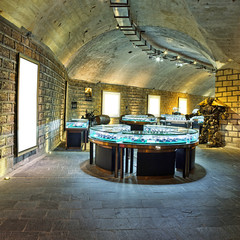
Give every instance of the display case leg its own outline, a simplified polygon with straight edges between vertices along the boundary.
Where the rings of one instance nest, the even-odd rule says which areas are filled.
[[[133,164],[134,154],[134,150],[135,149],[131,148],[131,153],[130,166],[130,173],[133,173]]]
[[[185,161],[183,169],[183,178],[189,177],[189,171],[190,157],[190,148],[186,148],[185,151]]]
[[[121,148],[120,149],[120,178],[123,178],[124,176],[124,157],[123,150],[125,149]]]
[[[88,132],[86,131],[84,131],[85,142],[84,147],[85,152],[86,150],[86,146],[87,142]]]
[[[93,144],[94,143],[90,142],[90,164],[93,164]]]
[[[128,173],[128,164],[129,166],[128,162],[129,154],[129,150],[130,149],[126,148],[126,155],[125,159],[126,163],[125,164],[125,172]]]
[[[119,160],[118,162],[119,154],[119,146],[116,147],[115,158],[115,174],[114,175],[116,179],[118,176],[118,164]]]

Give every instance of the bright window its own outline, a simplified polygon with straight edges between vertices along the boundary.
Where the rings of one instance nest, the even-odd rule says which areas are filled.
[[[102,114],[104,115],[108,115],[110,117],[120,117],[120,93],[116,92],[111,92],[103,91],[102,108]]]
[[[156,117],[160,117],[160,96],[156,95],[148,95],[148,114],[152,114]]]
[[[181,112],[181,114],[187,114],[187,98],[179,98],[179,112]]]

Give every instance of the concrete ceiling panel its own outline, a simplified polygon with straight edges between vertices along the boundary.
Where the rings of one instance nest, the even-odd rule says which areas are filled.
[[[214,96],[214,75],[190,65],[185,65],[181,67],[176,67],[176,62],[167,60],[163,62],[156,62],[148,57],[146,53],[134,47],[125,35],[120,30],[116,30],[117,21],[114,17],[109,0],[20,0],[0,0],[0,7],[1,15],[20,28],[22,27],[32,32],[32,37],[39,40],[48,46],[65,66],[71,78],[93,82],[99,82],[159,89],[208,96]],[[239,19],[240,1],[232,0],[160,0],[130,0],[130,7],[131,18],[143,33],[144,38],[155,47],[163,47],[214,65],[218,67],[230,67],[239,68],[240,58],[240,23]]]

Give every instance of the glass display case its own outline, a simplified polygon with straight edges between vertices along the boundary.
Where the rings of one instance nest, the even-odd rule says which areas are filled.
[[[87,144],[89,122],[88,119],[72,119],[71,121],[67,122],[66,123],[66,145],[65,143],[66,149],[82,149],[82,144],[84,144],[84,148],[86,151],[86,142]]]
[[[186,115],[176,115],[166,114],[162,114],[161,117],[160,123],[164,125],[180,127],[188,128],[192,128],[193,120],[187,120],[185,116]]]
[[[122,117],[122,121],[131,122],[140,122],[155,123],[157,122],[157,118],[153,116],[145,115],[126,115]]]
[[[200,124],[202,124],[204,121],[204,116],[195,116],[193,117],[189,120],[196,121]]]
[[[175,115],[167,114],[163,114],[162,113],[161,118],[165,118],[167,122],[168,121],[174,121],[172,120],[179,121],[186,121],[186,119],[185,115]]]
[[[158,125],[144,125],[143,131],[138,131],[130,130],[130,126],[122,124],[116,125],[103,125],[99,126],[91,127],[89,136],[94,139],[111,142],[118,143],[141,144],[167,144],[165,145],[174,144],[188,144],[198,142],[199,134],[197,130],[193,129],[188,129],[179,127],[175,127]]]
[[[80,128],[88,128],[89,123],[88,119],[72,119],[71,121],[67,122],[66,123],[66,129],[73,128],[75,129]]]

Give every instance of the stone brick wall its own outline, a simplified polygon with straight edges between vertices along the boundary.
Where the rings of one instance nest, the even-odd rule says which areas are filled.
[[[128,114],[147,114],[147,100],[148,94],[157,95],[161,95],[161,110],[160,108],[162,114],[171,114],[174,107],[178,106],[178,97],[184,97],[188,98],[188,110],[190,114],[198,103],[205,99],[205,97],[173,92],[164,91],[152,89],[148,89],[135,87],[131,87],[119,85],[115,85],[98,83],[99,84],[88,83],[84,81],[74,80],[69,80],[68,91],[67,118],[67,120],[74,118],[79,118],[85,114],[86,108],[89,112],[95,110],[94,115],[100,115],[101,111],[102,91],[113,91],[121,93],[121,115]],[[92,102],[85,101],[85,97],[84,92],[85,87],[91,87],[93,92]],[[77,109],[71,109],[71,102],[77,102]],[[119,119],[115,118],[116,119],[111,119],[111,123],[118,123]]]
[[[65,83],[67,76],[65,69],[59,61],[55,59],[51,51],[46,47],[42,45],[35,40],[28,37],[17,28],[0,16],[0,177],[4,175],[13,168],[17,166],[19,161],[32,159],[43,154],[44,152],[54,148],[60,141],[63,133],[64,125],[64,111]],[[18,60],[19,52],[33,59],[37,60],[40,64],[38,111],[38,133],[39,137],[38,142],[39,146],[37,150],[28,153],[20,157],[16,157],[16,128],[17,130],[16,113],[17,109],[16,98],[18,75]]]
[[[229,119],[221,121],[221,131],[226,144],[232,146],[236,147],[240,147],[240,72],[236,70],[230,69],[223,70],[219,70],[216,74],[215,91],[215,96],[220,100],[225,103],[229,106]]]

